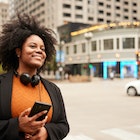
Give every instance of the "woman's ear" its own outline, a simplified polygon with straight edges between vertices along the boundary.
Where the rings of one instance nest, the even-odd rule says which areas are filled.
[[[17,57],[19,58],[21,55],[21,49],[20,48],[16,48],[16,51],[15,49]]]

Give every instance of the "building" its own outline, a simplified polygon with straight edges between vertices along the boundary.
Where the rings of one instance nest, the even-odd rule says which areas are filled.
[[[29,13],[33,15],[37,16],[38,20],[44,25],[45,25],[50,28],[55,29],[58,27],[70,22],[75,22],[87,24],[92,24],[102,23],[100,24],[107,23],[116,22],[129,21],[131,22],[140,20],[140,0],[21,0],[23,1],[15,0],[11,0],[10,3],[10,14],[11,18],[14,17],[16,11],[18,11],[21,13]]]
[[[66,43],[71,41],[71,32],[73,32],[87,27],[91,25],[87,24],[79,23],[72,23],[70,22],[68,23],[58,27],[57,29],[58,31],[60,42],[63,41]]]
[[[0,32],[2,29],[2,25],[7,22],[7,21],[9,18],[9,4],[8,3],[0,2]]]
[[[90,70],[90,75],[98,77],[102,77],[105,79],[109,78],[110,72],[114,72],[115,76],[118,77],[122,78],[129,77],[133,77],[137,78],[139,76],[138,74],[140,70],[139,69],[139,65],[140,63],[138,54],[140,54],[140,22],[121,22],[117,23],[104,24],[93,26],[77,31],[71,33],[72,41],[63,45],[63,50],[65,55],[65,59],[64,63],[68,73],[74,75],[87,75],[88,73],[88,67]],[[88,37],[84,35],[88,33],[92,33],[92,36],[87,38]],[[135,57],[137,56],[138,58]]]
[[[47,0],[20,0],[22,1],[18,0],[11,0],[10,2],[9,0],[10,8],[10,17],[11,19],[15,18],[15,17],[18,11],[18,13],[27,13],[37,17],[38,20],[41,24],[42,25],[46,26],[47,20],[47,16],[46,12],[47,14],[46,10],[48,5],[47,4]]]
[[[73,75],[77,74],[81,74],[83,75],[87,74],[87,65],[92,64],[90,69],[90,73],[91,73],[95,76],[100,76],[105,78],[105,79],[109,77],[109,74],[112,70],[115,71],[115,75],[122,78],[131,76],[127,72],[129,69],[133,69],[134,71],[133,77],[137,77],[138,69],[136,69],[136,61],[135,52],[139,50],[139,31],[140,9],[140,0],[29,0],[21,0],[23,1],[15,0],[10,0],[10,9],[11,13],[10,17],[14,19],[16,11],[23,13],[28,13],[33,15],[37,17],[41,24],[47,27],[52,29],[58,33],[58,27],[65,25],[69,23],[80,23],[94,25],[90,27],[76,32],[72,32],[71,36],[67,36],[72,39],[63,44],[63,49],[59,52],[64,51],[64,61],[62,65],[66,65],[65,70]],[[93,36],[92,38],[85,38],[84,34],[87,32],[92,32]],[[128,60],[133,63],[131,68],[130,66],[123,68],[127,63],[123,62]],[[60,42],[64,40],[66,36],[60,40]],[[91,44],[91,48],[87,47]],[[125,72],[128,74],[121,74]],[[60,48],[58,46],[57,50]],[[63,29],[60,32],[62,33]]]

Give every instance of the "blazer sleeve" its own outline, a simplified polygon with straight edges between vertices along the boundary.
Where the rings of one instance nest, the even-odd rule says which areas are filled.
[[[20,139],[19,136],[18,123],[18,119],[16,118],[12,118],[8,120],[0,120],[0,140],[11,140]]]
[[[20,139],[20,137],[18,127],[18,118],[12,118],[11,115],[11,98],[12,82],[13,72],[11,72],[4,74],[0,75],[0,140],[13,140],[18,139],[16,140]]]
[[[47,130],[49,136],[47,140],[61,140],[68,134],[69,130],[69,126],[66,115],[65,107],[62,95],[60,90],[57,86],[52,83],[51,86],[48,86],[52,89],[47,91],[50,92],[51,100],[52,98],[53,108],[53,114],[52,121],[46,124],[45,126]]]

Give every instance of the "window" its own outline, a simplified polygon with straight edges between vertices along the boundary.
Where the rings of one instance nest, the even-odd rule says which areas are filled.
[[[106,7],[110,9],[111,7],[112,6],[107,4]]]
[[[128,9],[124,9],[124,12],[128,12]]]
[[[76,18],[82,18],[84,16],[80,15],[76,15]]]
[[[98,14],[103,14],[105,12],[102,10],[97,11],[100,13]]]
[[[107,23],[111,23],[111,20],[107,20]]]
[[[66,17],[71,17],[71,14],[67,13],[63,13],[63,16]]]
[[[103,6],[105,4],[103,2],[99,2],[98,5]]]
[[[117,49],[119,49],[119,38],[117,38]]]
[[[133,6],[137,6],[137,3],[133,3]]]
[[[119,10],[121,8],[119,6],[115,6],[117,7],[115,8]]]
[[[103,22],[104,20],[105,19],[99,18],[98,17],[98,22]]]
[[[69,52],[69,47],[67,45],[66,49],[66,53],[68,56]]]
[[[120,17],[120,13],[119,15],[117,12],[116,17]]]
[[[133,17],[133,20],[138,21],[137,17]]]
[[[81,7],[83,6],[75,6],[75,9],[80,10],[84,9]]]
[[[73,48],[74,55],[75,54],[77,53],[77,45],[74,45]]]
[[[99,40],[99,50],[101,50],[101,40]]]
[[[133,13],[137,13],[137,11],[135,10],[133,10]]]
[[[104,42],[104,50],[113,50],[113,39],[105,39]]]
[[[123,38],[123,49],[133,49],[134,47],[134,38]]]
[[[84,54],[85,50],[86,52],[85,43],[82,43],[82,51]]]
[[[93,17],[88,17],[89,22],[90,21],[93,21]]]
[[[124,19],[128,19],[129,17],[128,16],[124,16]]]
[[[111,16],[111,13],[107,12],[107,16]]]
[[[138,49],[140,49],[140,38],[138,38]]]
[[[128,5],[129,4],[126,0],[124,3],[124,5]]]
[[[71,5],[67,4],[63,4],[63,8],[71,8]]]
[[[91,51],[96,51],[97,50],[97,46],[96,41],[92,41],[91,44]]]

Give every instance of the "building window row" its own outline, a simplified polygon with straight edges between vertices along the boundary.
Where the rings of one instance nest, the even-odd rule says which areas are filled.
[[[65,51],[66,55],[69,55],[70,53],[71,52],[73,54],[83,53],[83,54],[88,52],[86,51],[92,52],[103,51],[107,51],[111,50],[113,51],[118,50],[122,48],[122,50],[126,50],[126,49],[128,50],[135,49],[135,41],[136,41],[134,37],[130,38],[128,37],[126,38],[121,38],[123,39],[117,38],[115,39],[117,40],[113,39],[106,39],[102,40],[102,44],[101,41],[101,40],[96,41],[98,40],[92,41],[90,43],[90,48],[88,49],[89,46],[85,43],[71,45],[64,47],[66,48]],[[140,48],[140,37],[138,40],[138,48]],[[122,41],[122,45],[120,47],[120,41]],[[81,52],[79,48],[79,46],[81,48]],[[116,42],[116,44],[113,43]],[[70,51],[71,49],[72,51]]]

